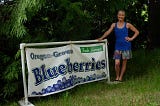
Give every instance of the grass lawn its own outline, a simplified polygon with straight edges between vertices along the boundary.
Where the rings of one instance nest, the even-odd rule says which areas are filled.
[[[58,94],[52,95],[45,97],[33,98],[29,98],[29,101],[35,105],[36,106],[160,106],[160,50],[156,50],[149,52],[147,52],[142,50],[140,51],[133,52],[133,59],[129,60],[128,62],[126,74],[125,74],[123,83],[115,84],[107,84],[107,81],[105,80],[100,81],[82,85],[76,87],[72,89]],[[110,66],[111,80],[114,80],[115,76],[114,67],[114,61],[110,59]],[[17,101],[10,103],[9,103],[4,106],[18,106],[17,102],[18,100]]]

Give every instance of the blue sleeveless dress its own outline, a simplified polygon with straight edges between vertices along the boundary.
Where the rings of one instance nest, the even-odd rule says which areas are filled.
[[[114,29],[116,38],[115,49],[114,55],[113,59],[122,59],[120,58],[124,59],[128,59],[132,58],[131,46],[131,42],[126,41],[125,37],[128,37],[128,28],[126,26],[126,22],[125,22],[123,27],[122,28],[118,28],[117,26],[117,22],[115,25],[115,28]]]
[[[119,28],[117,27],[117,23],[115,24],[115,28],[114,28],[116,39],[115,50],[126,51],[127,50],[131,50],[131,42],[126,41],[125,38],[126,37],[128,37],[128,28],[126,27],[126,23],[125,21],[123,28]]]

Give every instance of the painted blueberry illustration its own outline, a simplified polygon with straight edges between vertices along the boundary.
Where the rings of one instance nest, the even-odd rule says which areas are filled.
[[[42,90],[42,94],[46,94],[47,92],[45,91],[47,90],[43,88]]]
[[[53,85],[56,91],[60,90],[60,85],[59,84],[55,84]]]
[[[49,93],[51,92],[52,88],[53,87],[49,86],[46,88],[46,92]]]
[[[62,81],[61,88],[62,89],[66,88],[65,87],[65,85]]]
[[[38,95],[42,95],[42,92],[38,92]]]
[[[71,86],[70,79],[68,79],[66,85],[67,83],[67,87],[70,87]]]
[[[65,87],[63,88],[67,88],[66,80],[67,82],[66,77],[63,77],[62,79],[62,83],[64,84],[61,85]]]
[[[64,85],[66,89],[68,87],[67,82],[68,81],[64,82]]]
[[[34,91],[33,90],[32,95],[37,95],[37,93],[38,92]]]
[[[89,76],[90,78],[89,82],[90,81],[94,80],[93,79],[92,75]]]
[[[51,91],[51,92],[55,92],[56,90],[53,85]]]
[[[68,77],[70,78],[70,83],[72,87],[74,84],[73,82],[74,78],[73,76],[72,76]]]
[[[62,88],[62,84],[63,84],[60,79],[59,81],[58,79],[57,83],[59,86],[60,91]]]

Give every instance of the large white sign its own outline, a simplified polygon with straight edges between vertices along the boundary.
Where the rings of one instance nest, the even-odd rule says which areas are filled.
[[[106,54],[108,52],[105,46],[105,43],[99,43],[95,44],[86,44],[80,45],[72,44],[60,47],[52,48],[26,48],[26,55],[28,70],[28,96],[30,97],[39,96],[43,96],[52,94],[60,92],[65,90],[70,89],[77,85],[99,80],[106,79],[108,75],[108,58]]]

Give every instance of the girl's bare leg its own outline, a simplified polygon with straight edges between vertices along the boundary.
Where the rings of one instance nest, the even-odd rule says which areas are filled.
[[[116,80],[119,80],[120,70],[120,59],[115,59],[115,66],[116,76]]]
[[[122,82],[123,76],[126,70],[127,60],[128,59],[124,59],[122,62],[122,66],[121,71],[119,78],[120,82],[121,80]]]

